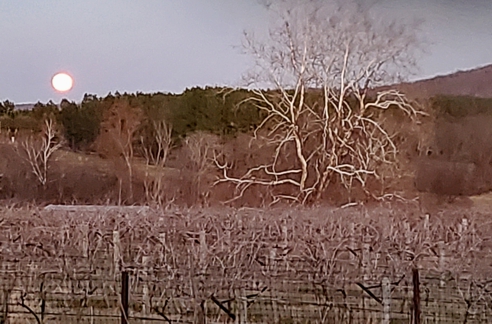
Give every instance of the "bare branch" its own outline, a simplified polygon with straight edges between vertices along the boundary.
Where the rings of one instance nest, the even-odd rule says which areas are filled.
[[[330,183],[339,182],[350,192],[356,184],[366,192],[368,178],[379,179],[385,175],[378,173],[381,165],[396,167],[398,149],[394,140],[395,134],[384,127],[383,112],[393,109],[413,119],[420,114],[403,94],[391,88],[377,91],[376,87],[386,86],[400,80],[402,76],[409,74],[414,66],[413,54],[418,46],[418,40],[413,31],[402,27],[394,22],[377,21],[353,2],[335,2],[335,7],[324,1],[310,0],[301,2],[291,1],[272,2],[271,11],[276,14],[275,23],[270,30],[269,39],[265,41],[246,33],[244,45],[246,53],[254,59],[255,65],[248,75],[249,84],[254,86],[253,95],[249,100],[266,113],[266,117],[255,131],[255,139],[260,138],[259,134],[266,134],[267,144],[273,147],[272,162],[252,167],[241,177],[229,176],[227,164],[215,162],[223,174],[218,181],[234,183],[240,194],[252,185],[273,186],[292,185],[292,191],[279,193],[280,196],[294,196],[303,201],[315,201],[320,199]],[[263,90],[270,86],[274,90]]]
[[[36,177],[36,178],[43,187],[48,183],[48,176],[49,162],[54,152],[55,152],[62,147],[63,143],[58,132],[54,121],[50,117],[44,121],[44,122],[41,134],[37,137],[30,136],[20,144],[25,158],[31,167],[31,171]]]

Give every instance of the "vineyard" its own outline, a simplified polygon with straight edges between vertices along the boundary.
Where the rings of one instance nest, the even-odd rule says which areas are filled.
[[[165,210],[108,208],[52,210],[29,208],[5,208],[1,209],[0,230],[1,286],[0,297],[1,323],[346,323],[417,323],[415,314],[419,314],[420,323],[486,323],[492,315],[491,243],[492,222],[488,221],[486,213],[458,208],[430,215],[422,213],[416,205],[394,203],[386,206],[339,208],[213,209],[169,209]]]

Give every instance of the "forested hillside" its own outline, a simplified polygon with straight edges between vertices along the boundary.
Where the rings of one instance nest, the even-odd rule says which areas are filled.
[[[3,170],[0,195],[4,198],[32,199],[34,196],[46,201],[65,201],[72,199],[89,202],[106,193],[107,199],[129,203],[151,199],[162,202],[175,199],[194,203],[200,200],[226,201],[236,197],[230,184],[215,183],[220,176],[220,161],[228,161],[232,176],[247,172],[251,165],[265,163],[273,148],[261,141],[261,133],[255,134],[260,141],[252,142],[254,132],[265,117],[254,103],[252,92],[242,89],[214,88],[192,88],[180,94],[145,93],[127,94],[110,94],[103,98],[87,94],[80,103],[63,100],[58,106],[52,102],[35,104],[31,111],[14,111],[10,102],[2,103],[1,132],[4,143],[2,149],[4,157],[1,167],[9,168],[15,164],[16,171]],[[387,181],[385,189],[406,193],[410,197],[415,189],[449,195],[468,195],[489,191],[492,187],[492,174],[490,157],[492,152],[488,123],[492,121],[492,99],[461,96],[436,96],[420,102],[420,107],[428,116],[422,117],[423,125],[418,130],[410,124],[403,126],[401,117],[387,115],[384,122],[392,129],[397,129],[395,141],[400,147],[400,175]],[[32,172],[32,157],[26,157],[28,139],[44,134],[47,119],[52,120],[56,133],[49,145],[60,144],[61,151],[53,154],[59,157],[46,170],[46,180]],[[334,180],[323,199],[336,204],[356,199],[367,199],[366,195],[357,191],[357,187],[348,194]],[[264,203],[271,200],[272,188],[254,186],[241,193],[241,198],[250,203],[254,201]],[[33,175],[42,180],[37,187],[29,189],[15,179],[31,179]],[[95,196],[86,188],[93,186],[97,179],[102,180],[101,193]],[[316,101],[320,93],[312,90],[310,100]],[[87,189],[75,188],[74,182]],[[126,175],[131,169],[131,181]],[[287,159],[282,165],[292,163]],[[80,163],[74,163],[72,159],[78,159]]]

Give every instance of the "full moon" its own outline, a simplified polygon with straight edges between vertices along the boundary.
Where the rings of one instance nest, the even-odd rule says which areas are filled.
[[[71,76],[66,73],[58,73],[52,77],[52,85],[54,89],[60,92],[66,92],[70,90],[72,88],[73,84],[73,80]]]

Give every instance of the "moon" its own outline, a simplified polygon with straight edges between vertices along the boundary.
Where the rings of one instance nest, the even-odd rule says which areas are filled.
[[[69,75],[67,73],[61,72],[62,73],[58,73],[53,76],[51,81],[53,88],[57,91],[62,92],[66,92],[72,89],[73,85],[73,78]]]

